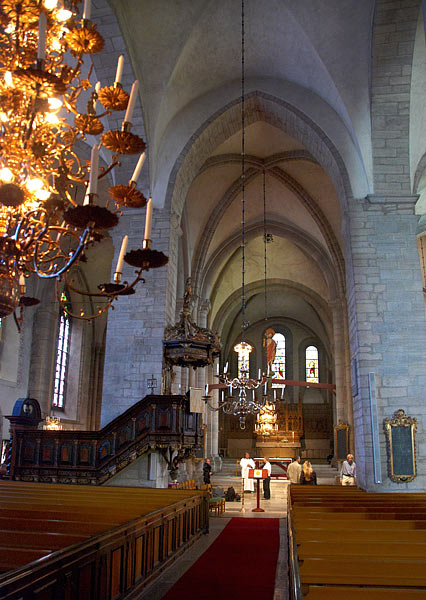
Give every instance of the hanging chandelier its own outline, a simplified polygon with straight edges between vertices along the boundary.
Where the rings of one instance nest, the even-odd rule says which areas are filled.
[[[68,305],[63,308],[72,316],[89,319],[104,313],[119,296],[132,294],[144,270],[167,264],[167,257],[151,248],[152,200],[148,201],[144,241],[141,249],[126,253],[128,236],[124,238],[113,282],[100,284],[98,293],[89,293],[78,289],[66,273],[81,259],[86,260],[85,251],[104,237],[103,232],[118,225],[121,207],[138,208],[147,205],[147,199],[135,188],[145,157],[145,142],[131,131],[132,119],[138,92],[138,81],[134,82],[130,96],[121,86],[124,58],[120,55],[114,84],[104,87],[98,82],[93,89],[89,80],[92,68],[83,76],[84,56],[100,52],[104,45],[104,40],[90,19],[91,9],[90,0],[85,0],[82,18],[78,16],[78,0],[0,0],[0,292],[0,318],[14,313],[17,308],[37,304],[38,300],[26,296],[26,278],[34,274],[43,279],[59,278],[73,291],[102,300],[92,315],[72,314]],[[98,199],[97,182],[120,164],[120,155],[141,154],[129,185],[117,185],[110,188],[110,198]],[[88,135],[101,137],[93,147],[90,163],[86,164],[78,156],[76,144],[86,141]],[[121,130],[105,131],[101,119],[112,112],[126,110]],[[123,260],[138,269],[132,283],[121,282]],[[99,152],[102,145],[111,153],[110,163],[99,170]],[[78,186],[86,188],[83,204],[76,202]]]
[[[247,416],[258,413],[264,405],[267,392],[268,379],[259,371],[258,379],[250,378],[248,357],[253,348],[245,339],[245,331],[249,325],[246,318],[245,279],[245,175],[245,35],[244,0],[242,0],[241,5],[241,267],[242,282],[241,291],[241,341],[233,348],[237,353],[241,353],[245,358],[242,365],[238,370],[238,377],[233,377],[228,372],[228,363],[226,363],[223,373],[220,374],[218,364],[216,375],[218,383],[211,386],[206,385],[204,400],[211,411],[218,411],[222,409],[224,413],[238,417],[241,429],[245,429]],[[222,390],[222,395],[216,406],[212,404],[209,395],[209,389],[217,389]],[[254,392],[263,384],[265,385],[265,393],[259,400]]]

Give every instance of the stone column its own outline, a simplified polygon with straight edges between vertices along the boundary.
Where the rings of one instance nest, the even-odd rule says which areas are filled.
[[[153,209],[152,248],[163,252],[169,256],[169,264],[158,269],[153,269],[144,273],[145,283],[140,283],[136,286],[134,295],[122,297],[114,304],[115,309],[108,314],[101,422],[102,427],[148,394],[147,380],[153,376],[161,382],[163,353],[162,344],[165,324],[172,321],[171,306],[175,304],[174,290],[176,285],[170,279],[176,268],[177,254],[170,238],[170,225],[167,210]],[[114,271],[123,234],[127,233],[129,237],[128,250],[140,248],[144,230],[145,208],[124,214],[120,220],[120,226],[112,232],[115,254],[112,265]],[[131,281],[136,269],[124,263],[123,280]]]
[[[356,459],[360,486],[372,491],[387,489],[401,491],[424,491],[426,487],[426,465],[417,456],[418,476],[412,483],[394,484],[388,477],[386,445],[382,421],[401,407],[409,415],[417,418],[419,422],[416,447],[418,452],[425,448],[426,407],[424,403],[426,327],[420,267],[415,235],[417,222],[413,209],[417,196],[389,194],[385,196],[369,196],[365,199],[350,201],[350,229],[353,273],[348,278],[348,299],[352,357],[356,364],[356,373],[353,402],[356,443]],[[368,377],[369,373],[375,373],[382,477],[383,484],[379,485],[374,482],[373,455]]]
[[[349,423],[349,413],[350,413],[349,406],[351,399],[348,395],[348,390],[349,382],[346,377],[346,349],[345,328],[344,315],[346,311],[343,300],[339,299],[331,303],[333,324],[334,360],[335,370],[336,398],[336,423],[341,419],[344,423],[348,423],[352,426],[352,422]]]

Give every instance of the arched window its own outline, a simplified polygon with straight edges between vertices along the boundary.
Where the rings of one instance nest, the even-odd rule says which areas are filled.
[[[272,369],[274,373],[274,379],[279,379],[284,380],[286,377],[286,356],[285,352],[286,348],[286,343],[285,336],[280,333],[275,333],[272,339],[275,341],[276,345],[275,353],[275,357],[273,363]],[[274,388],[283,387],[278,383],[273,383],[272,386]]]
[[[318,353],[318,349],[314,346],[307,346],[305,353],[305,358],[306,382],[319,383],[319,372]]]
[[[54,387],[52,405],[57,408],[63,408],[65,403],[66,386],[69,358],[71,335],[71,321],[69,316],[65,311],[61,311],[59,318],[55,368]],[[64,292],[62,295],[62,301],[68,300]]]
[[[234,351],[238,353],[238,377],[241,378],[242,374],[246,373],[247,377],[249,376],[250,358],[250,354],[253,349],[251,345],[246,342],[241,342],[234,347]]]

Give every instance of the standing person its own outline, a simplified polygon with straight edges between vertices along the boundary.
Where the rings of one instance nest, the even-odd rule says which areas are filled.
[[[300,456],[296,456],[298,457],[295,457],[292,463],[288,466],[287,471],[287,476],[291,483],[292,484],[299,484],[302,470],[302,468],[301,463],[300,465],[301,460]]]
[[[207,458],[204,463],[203,466],[203,478],[204,484],[209,484],[211,483],[210,478],[212,474],[211,464],[210,463],[210,459]]]
[[[269,463],[269,458],[265,457],[265,462],[262,468],[268,471],[268,475],[266,479],[263,480],[263,485],[264,499],[268,501],[271,497],[270,492],[270,488],[271,472],[272,468],[270,462]]]
[[[316,474],[310,462],[309,461],[305,461],[302,468],[301,476],[300,480],[300,484],[305,485],[316,485],[317,483],[317,479]]]
[[[340,474],[340,481],[341,485],[346,486],[356,486],[356,463],[354,462],[354,458],[352,454],[347,454],[347,460],[343,461],[343,462]]]
[[[248,471],[250,468],[254,469],[255,465],[254,461],[250,457],[250,453],[246,452],[244,457],[240,461],[240,465],[242,470],[241,473],[241,477],[243,478],[244,492],[250,493],[254,491],[254,480],[248,478]]]

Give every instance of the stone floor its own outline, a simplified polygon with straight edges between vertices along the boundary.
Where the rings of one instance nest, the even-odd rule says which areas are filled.
[[[232,517],[257,518],[280,518],[280,549],[276,574],[274,600],[288,600],[288,568],[287,545],[287,489],[289,484],[284,481],[272,481],[271,482],[271,499],[266,501],[261,498],[261,508],[265,509],[265,513],[255,513],[251,510],[256,507],[256,493],[245,494],[245,512],[241,513],[241,502],[226,502],[226,511],[221,517],[210,517],[210,533],[203,536],[160,576],[146,588],[143,593],[139,596],[139,600],[159,600],[215,540]]]

